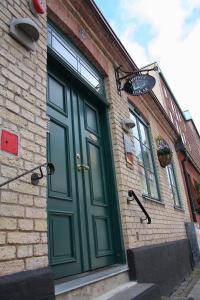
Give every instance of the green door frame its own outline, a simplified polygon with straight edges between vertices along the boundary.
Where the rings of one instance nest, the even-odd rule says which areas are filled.
[[[70,73],[70,76],[81,85],[83,89],[90,93],[95,99],[95,104],[101,108],[101,113],[102,123],[104,135],[104,141],[108,141],[104,145],[105,153],[107,158],[106,171],[109,175],[108,177],[109,181],[107,185],[109,186],[109,194],[111,201],[110,200],[111,210],[111,214],[113,227],[113,231],[119,233],[113,236],[114,245],[116,253],[116,263],[122,264],[126,264],[126,257],[123,236],[120,211],[119,200],[117,188],[116,174],[115,172],[114,157],[112,149],[111,128],[110,129],[109,115],[108,111],[109,105],[106,97],[99,95],[96,91],[92,89],[90,85],[86,82],[66,63],[55,53],[52,49],[48,48],[48,55],[47,66],[50,61],[59,65],[63,69]]]

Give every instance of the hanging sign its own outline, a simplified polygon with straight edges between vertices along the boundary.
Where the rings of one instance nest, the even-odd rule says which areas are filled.
[[[31,10],[34,15],[38,14],[42,14],[41,15],[45,13],[46,9],[46,7],[45,0],[30,0],[30,6]]]
[[[129,94],[136,96],[148,93],[149,92],[152,90],[156,82],[155,78],[152,76],[148,74],[139,74],[126,81],[124,85],[123,90]]]

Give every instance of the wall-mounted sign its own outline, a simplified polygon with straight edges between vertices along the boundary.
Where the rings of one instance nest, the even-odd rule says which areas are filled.
[[[139,74],[126,81],[124,85],[123,90],[129,94],[136,96],[140,95],[145,94],[151,91],[154,86],[156,82],[155,78],[152,76],[148,74],[143,74],[145,75]]]
[[[1,137],[1,145],[0,149],[3,151],[16,155],[18,155],[18,136],[15,134],[6,130],[2,130]]]
[[[124,134],[124,140],[125,156],[126,160],[128,164],[133,165],[134,157],[134,151],[133,144],[129,135],[125,133]]]

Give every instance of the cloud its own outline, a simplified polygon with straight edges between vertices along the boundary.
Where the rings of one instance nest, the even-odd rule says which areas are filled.
[[[166,1],[154,0],[119,0],[120,21],[118,20],[119,24],[115,30],[119,36],[122,42],[138,66],[141,67],[152,62],[157,61],[161,68],[176,98],[183,110],[189,109],[200,133],[200,98],[199,94],[200,46],[200,0],[170,0]],[[147,34],[141,31],[148,28]]]
[[[148,53],[146,53],[146,51],[144,47],[143,47],[138,43],[134,41],[131,37],[132,37],[134,33],[133,29],[127,28],[128,29],[124,30],[122,37],[121,35],[121,40],[122,42],[125,46],[131,56],[134,60],[136,64],[140,63],[140,66],[145,65],[148,63]],[[135,57],[137,57],[137,60],[135,60]]]

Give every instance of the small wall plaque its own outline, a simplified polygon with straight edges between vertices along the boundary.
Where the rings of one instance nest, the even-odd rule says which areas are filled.
[[[17,135],[5,130],[2,130],[1,141],[1,150],[15,155],[18,155],[18,137]]]
[[[132,166],[133,165],[134,157],[134,149],[133,144],[129,135],[125,133],[124,134],[124,140],[125,156],[126,160],[128,164]]]

